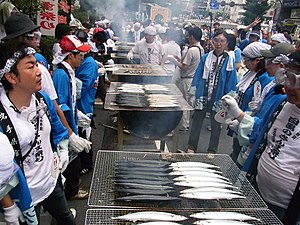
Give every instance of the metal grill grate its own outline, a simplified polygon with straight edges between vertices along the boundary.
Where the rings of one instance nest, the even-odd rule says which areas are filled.
[[[86,214],[85,225],[97,225],[101,224],[110,225],[114,225],[119,224],[117,225],[133,224],[129,222],[122,222],[119,220],[112,220],[111,217],[121,216],[129,213],[137,212],[138,210],[103,209],[88,209]],[[248,222],[254,225],[282,225],[281,221],[273,214],[273,212],[267,209],[253,209],[237,210],[230,210],[232,212],[236,212],[241,213],[258,218],[261,221],[250,221]],[[164,210],[164,211],[188,217],[193,213],[202,212],[201,210],[194,211],[190,210],[186,210],[182,211],[176,210],[168,211]],[[191,224],[196,219],[189,219],[183,222],[177,222],[185,225]],[[229,211],[229,210],[219,210],[222,211]],[[210,210],[205,210],[208,211]]]
[[[248,181],[233,162],[228,155],[215,154],[212,159],[206,154],[195,154],[187,156],[177,153],[173,153],[165,159],[164,155],[160,153],[138,152],[106,151],[98,151],[96,158],[94,173],[93,175],[88,203],[89,207],[101,207],[126,208],[148,208],[181,209],[185,209],[230,208],[267,208],[267,206]],[[114,166],[116,161],[121,159],[136,160],[167,160],[171,162],[182,161],[198,161],[213,164],[219,166],[225,177],[229,178],[232,183],[237,186],[246,198],[244,199],[222,200],[195,200],[182,198],[182,200],[176,203],[172,202],[156,203],[157,204],[149,203],[114,202],[114,198],[122,196],[117,193],[114,193],[115,185],[111,179],[114,175]]]

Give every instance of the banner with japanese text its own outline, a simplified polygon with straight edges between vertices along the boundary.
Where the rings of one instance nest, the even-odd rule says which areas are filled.
[[[38,13],[37,20],[37,24],[38,26],[39,24],[42,35],[53,36],[55,35],[55,28],[59,21],[58,14],[58,0],[40,0],[41,4],[42,4],[43,10]]]

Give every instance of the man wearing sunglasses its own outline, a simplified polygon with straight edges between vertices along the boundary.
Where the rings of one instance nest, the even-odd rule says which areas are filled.
[[[251,183],[256,186],[259,192],[271,210],[276,214],[279,219],[284,220],[284,224],[299,224],[300,219],[299,212],[299,197],[300,153],[299,149],[300,139],[300,57],[300,51],[296,51],[288,56],[287,60],[283,61],[286,67],[281,72],[283,79],[282,78],[286,95],[277,95],[278,101],[269,106],[267,110],[268,114],[263,120],[257,117],[252,117],[239,109],[235,100],[231,97],[227,95],[222,98],[223,102],[223,107],[230,116],[237,118],[240,122],[239,131],[239,135],[245,137],[251,134],[255,130],[259,130],[257,138],[242,169]]]

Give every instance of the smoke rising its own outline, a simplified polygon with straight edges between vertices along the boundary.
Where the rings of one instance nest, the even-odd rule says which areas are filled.
[[[124,12],[125,6],[125,0],[80,0],[80,5],[86,9],[89,10],[96,10],[96,11],[98,15],[98,19],[100,19],[101,16],[105,16],[107,19],[111,20]]]

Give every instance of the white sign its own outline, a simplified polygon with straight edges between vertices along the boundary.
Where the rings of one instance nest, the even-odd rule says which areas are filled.
[[[295,8],[297,9],[291,9],[291,13],[290,18],[300,18],[300,8]]]
[[[58,0],[40,0],[41,4],[43,5],[44,11],[39,12],[37,18],[37,25],[41,26],[40,27],[41,33],[44,35],[51,36],[55,36],[55,28],[58,23]]]

